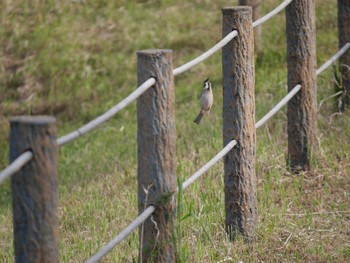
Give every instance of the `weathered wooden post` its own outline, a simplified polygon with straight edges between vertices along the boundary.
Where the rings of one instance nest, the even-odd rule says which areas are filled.
[[[138,207],[140,213],[149,205],[155,206],[155,211],[139,230],[140,252],[140,262],[176,262],[176,253],[172,228],[174,227],[175,220],[176,198],[176,156],[175,145],[176,141],[175,128],[175,117],[174,104],[175,100],[174,83],[172,60],[172,50],[147,50],[137,52],[138,62],[138,83],[140,85],[150,77],[155,77],[156,83],[138,99],[137,104],[138,136]]]
[[[350,42],[350,0],[338,0],[338,29],[339,45],[339,49],[343,47],[347,42]],[[344,109],[349,107],[350,103],[350,53],[348,50],[340,59],[340,69],[342,76],[342,85],[344,88],[341,111],[344,111]]]
[[[298,84],[302,85],[301,91],[292,98],[288,103],[287,111],[288,123],[288,159],[291,170],[295,171],[309,169],[310,167],[310,160],[314,153],[314,149],[316,145],[317,119],[317,92],[316,69],[316,41],[315,18],[315,0],[293,0],[286,8],[287,53],[288,73],[288,91],[290,91]]]
[[[35,117],[25,116],[16,117],[10,118],[10,160],[11,162],[24,152],[29,150],[33,152],[33,159],[11,178],[13,211],[14,233],[15,262],[59,262],[58,222],[57,215],[57,204],[58,200],[57,189],[57,162],[56,123],[55,118],[46,116],[37,116]]]
[[[252,18],[254,22],[260,18],[260,13],[261,7],[260,9],[261,0],[239,0],[239,5],[246,6],[251,6],[253,10],[253,13]],[[254,47],[255,51],[259,53],[261,51],[262,45],[261,34],[262,36],[262,26],[260,25],[254,29]]]
[[[255,117],[255,104],[254,85],[255,81],[254,64],[254,43],[252,23],[252,7],[223,8],[223,36],[225,36],[234,29],[238,31],[238,36],[224,47],[222,53],[223,81],[223,134],[224,146],[233,139],[237,140],[237,147],[233,148],[226,156],[224,160],[225,206],[226,208],[226,231],[233,240],[237,234],[242,234],[246,240],[250,240],[254,235],[257,224],[257,215],[256,179],[255,168],[256,140]]]

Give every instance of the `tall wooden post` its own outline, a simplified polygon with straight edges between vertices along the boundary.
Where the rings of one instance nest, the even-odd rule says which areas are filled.
[[[224,162],[225,203],[226,211],[226,231],[233,240],[237,234],[241,234],[249,241],[254,235],[257,223],[257,206],[255,165],[256,143],[255,114],[254,77],[254,44],[252,22],[252,11],[251,7],[223,8],[223,36],[225,36],[235,28],[238,32],[238,36],[224,47],[222,53],[223,81],[223,134],[224,146],[233,139],[237,140],[238,147],[233,148],[225,157]]]
[[[254,22],[260,18],[260,13],[261,7],[260,9],[261,0],[239,0],[239,5],[247,6],[251,6],[253,9],[253,13],[252,18]],[[261,34],[262,36],[262,26],[260,25],[254,29],[254,43],[255,43],[254,47],[255,51],[259,53],[261,51],[262,45]]]
[[[138,81],[139,85],[151,77],[156,77],[156,84],[143,94],[137,101],[138,138],[138,188],[139,212],[141,212],[149,205],[155,206],[155,211],[150,219],[145,221],[139,232],[140,246],[140,262],[176,262],[176,253],[172,228],[174,227],[176,203],[176,156],[175,145],[176,141],[175,130],[175,119],[174,102],[175,102],[173,69],[172,62],[172,51],[168,50],[147,50],[137,52],[138,60]]]
[[[339,45],[339,49],[343,47],[347,42],[350,42],[350,0],[338,0],[338,29]],[[350,51],[347,51],[340,59],[340,69],[342,76],[342,85],[344,88],[344,90],[341,110],[344,111],[345,107],[349,108],[350,102]]]
[[[30,150],[33,152],[33,159],[11,178],[13,210],[14,234],[15,262],[59,262],[58,222],[57,215],[57,204],[58,200],[57,189],[57,162],[56,123],[55,118],[44,116],[31,117],[27,116],[10,118],[10,124],[11,128],[10,137],[10,161],[14,160],[25,151]]]
[[[310,167],[310,158],[314,153],[314,149],[316,145],[317,117],[317,92],[316,69],[316,41],[315,18],[315,0],[293,0],[286,8],[287,51],[288,75],[288,91],[292,90],[298,83],[302,85],[301,91],[297,94],[288,103],[287,111],[288,121],[288,155],[290,168],[295,171],[309,169]]]

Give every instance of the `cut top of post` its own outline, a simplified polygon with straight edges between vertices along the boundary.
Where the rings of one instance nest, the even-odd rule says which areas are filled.
[[[170,49],[148,49],[146,50],[140,50],[136,52],[137,54],[141,53],[148,54],[153,54],[166,53],[170,53],[174,52]]]
[[[136,53],[138,57],[142,57],[146,56],[148,59],[153,57],[157,57],[162,54],[172,54],[173,52],[172,50],[168,49],[149,49],[147,50],[141,50],[136,52]]]
[[[41,125],[45,125],[56,122],[56,120],[54,117],[50,116],[39,115],[37,116],[18,116],[10,117],[9,120],[12,123],[17,123],[30,124]]]
[[[169,49],[150,49],[148,50],[142,50],[136,52],[137,56],[138,64],[142,64],[144,68],[139,67],[137,68],[139,78],[138,81],[139,85],[147,79],[151,77],[156,78],[156,84],[154,85],[159,85],[158,81],[163,81],[164,79],[162,75],[164,69],[160,69],[158,65],[160,65],[163,63],[168,64],[172,57],[173,51]],[[172,64],[170,61],[170,66],[172,69]]]
[[[250,16],[252,12],[252,7],[250,6],[236,6],[234,7],[223,7],[222,9],[222,13],[225,14],[231,14],[233,12],[242,12],[246,11]]]

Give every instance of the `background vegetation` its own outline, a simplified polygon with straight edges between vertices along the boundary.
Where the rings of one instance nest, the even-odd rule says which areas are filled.
[[[178,66],[200,54],[221,39],[221,7],[235,5],[239,1],[177,0],[128,1],[124,0],[46,0],[2,0],[0,4],[0,170],[8,165],[8,116],[22,114],[47,114],[56,116],[60,136],[79,127],[116,104],[136,87],[136,50],[169,47],[174,50],[174,65]],[[350,262],[350,157],[349,142],[350,114],[335,115],[335,101],[327,100],[320,109],[318,137],[319,149],[312,171],[293,176],[286,168],[286,118],[284,109],[257,132],[257,163],[259,224],[255,243],[247,244],[239,240],[233,243],[227,240],[224,229],[223,169],[221,162],[209,171],[207,175],[185,191],[182,204],[178,231],[179,262]],[[59,149],[59,212],[60,256],[62,262],[81,262],[93,254],[131,222],[137,215],[137,195],[136,170],[137,156],[135,103],[91,134]],[[222,88],[221,54],[216,55],[176,79],[177,177],[186,179],[222,148]],[[256,55],[256,120],[260,119],[268,110],[286,94],[286,61],[285,16],[283,12],[263,25],[263,51]],[[338,50],[336,1],[318,0],[317,5],[317,59],[319,66]],[[8,180],[0,189],[0,257],[3,262],[13,262],[12,215],[10,184]],[[192,122],[199,110],[198,98],[203,80],[209,76],[213,83],[215,102],[211,116],[205,118],[199,127]],[[105,262],[137,262],[138,248],[138,236],[136,231],[106,257]],[[318,77],[318,102],[332,94],[337,87],[335,66]],[[279,5],[280,0],[262,0],[262,15]]]

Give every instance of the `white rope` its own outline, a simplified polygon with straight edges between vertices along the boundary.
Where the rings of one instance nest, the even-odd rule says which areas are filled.
[[[255,127],[257,129],[267,122],[270,118],[274,115],[292,98],[301,88],[300,84],[298,84],[273,108],[260,120],[256,123]],[[317,77],[320,74],[333,63],[349,49],[350,45],[349,41],[334,55],[327,61],[318,69],[317,68],[316,73]],[[342,94],[339,92],[328,98],[331,98]],[[323,102],[324,101],[321,101],[318,110],[319,110]]]
[[[135,229],[139,226],[155,211],[155,207],[154,206],[150,206],[142,212],[132,223],[121,232],[112,240],[106,245],[97,253],[85,262],[88,263],[94,263],[99,261],[100,260],[110,251],[119,243],[125,238]]]
[[[58,139],[58,146],[61,146],[76,139],[77,138],[91,131],[114,116],[118,112],[135,100],[140,96],[150,87],[155,84],[155,78],[150,78],[126,98],[118,104],[102,115],[98,117],[92,121],[78,129]],[[198,64],[206,59],[215,53],[223,47],[239,34],[235,29],[214,46],[196,58],[177,68],[173,69],[173,75],[176,76],[184,72]],[[272,11],[263,17],[253,23],[253,28],[260,25],[275,15],[288,5],[292,0],[286,0]]]
[[[229,144],[224,147],[218,154],[194,174],[183,183],[182,187],[183,191],[185,189],[202,175],[210,169],[215,163],[226,155],[237,143],[234,139]],[[255,128],[258,129],[264,124],[273,116],[290,100],[301,90],[301,85],[297,84],[286,96],[261,119],[256,123]],[[322,66],[316,71],[318,76],[319,74],[332,63],[338,59],[350,46],[350,43],[348,43],[340,50],[330,59]],[[292,1],[285,1],[284,6],[280,8],[282,9]],[[331,96],[332,97],[339,95],[342,92],[339,92]],[[266,21],[268,18],[261,22],[260,24]]]
[[[281,11],[294,0],[286,0],[283,2],[273,10],[269,13],[257,20],[253,22],[253,26],[254,28],[261,25],[262,24],[274,16]]]
[[[345,53],[350,46],[350,42],[347,42],[339,51],[326,62],[318,69],[316,70],[316,74],[317,76],[323,72],[325,70],[341,56]]]
[[[106,245],[96,254],[86,261],[86,263],[94,263],[100,260],[110,251],[125,238],[135,229],[143,223],[155,210],[155,206],[150,206],[145,210],[128,226]],[[235,140],[233,140],[229,143],[216,155],[206,164],[188,179],[183,183],[182,188],[184,190],[191,184],[207,171],[216,163],[228,153],[237,143]]]
[[[238,35],[238,32],[235,30],[230,33],[223,39],[210,49],[201,55],[185,64],[174,69],[173,72],[174,76],[176,76],[184,72],[205,60],[223,47],[228,43],[235,37]],[[269,13],[263,17],[254,22],[253,23],[253,27],[257,27],[271,18],[285,8],[289,3],[293,1],[294,0],[286,0]]]
[[[57,139],[58,146],[61,146],[76,139],[85,134],[93,130],[98,126],[104,123],[139,97],[153,85],[154,85],[156,80],[154,78],[150,78],[127,97],[108,111],[76,130]],[[234,30],[218,43],[210,49],[198,57],[179,67],[174,69],[173,72],[174,76],[180,74],[203,61],[212,55],[228,43],[235,37],[237,36],[238,32]],[[4,170],[0,174],[0,183],[17,171],[32,158],[32,152],[27,152],[22,155]],[[260,25],[268,20],[286,7],[292,0],[286,0],[272,11],[263,17],[253,23],[253,28]],[[340,56],[350,47],[350,43],[347,43],[332,59],[336,60]],[[330,66],[327,63],[327,66],[323,65],[319,70],[317,74],[321,73],[324,69],[322,68]],[[256,124],[263,123],[259,127],[271,117],[260,121]],[[275,113],[273,108],[268,114],[272,113],[272,117]],[[193,182],[188,183],[190,184],[185,184],[185,188]],[[205,172],[198,175],[194,174],[199,177]],[[277,111],[280,109],[276,105]],[[24,159],[26,161],[22,163]],[[329,63],[333,63],[334,61]]]
[[[235,29],[214,46],[210,49],[203,53],[203,54],[192,60],[183,65],[178,67],[173,70],[173,75],[176,76],[184,72],[198,64],[206,59],[212,55],[223,47],[228,43],[235,37],[239,34],[238,33]]]
[[[8,166],[0,173],[0,184],[7,178],[11,176],[17,172],[26,164],[33,158],[33,154],[31,151],[27,151],[23,153],[18,157]]]
[[[297,84],[279,103],[274,107],[261,119],[256,123],[255,128],[257,129],[267,122],[270,118],[278,112],[291,98],[293,98],[296,93],[301,89],[301,85],[299,84]]]
[[[117,113],[123,109],[139,97],[149,89],[156,82],[155,78],[151,77],[130,94],[123,100],[106,112],[78,129],[62,137],[61,136],[57,141],[59,147],[91,131],[111,118]]]
[[[78,129],[62,137],[57,140],[58,146],[61,146],[91,131],[114,116],[117,113],[123,109],[139,97],[153,85],[157,82],[154,78],[150,78],[122,101],[106,112],[92,121]],[[127,227],[97,253],[86,262],[89,263],[97,262],[133,231],[136,228],[144,222],[155,210],[154,206],[150,206],[142,213]],[[234,30],[213,47],[195,59],[173,70],[174,76],[180,74],[208,58],[232,40],[238,33]],[[234,139],[229,143],[216,155],[200,169],[183,183],[182,188],[185,189],[211,168],[216,163],[228,153],[237,143]],[[21,155],[0,173],[0,184],[7,178],[19,170],[34,157],[32,152],[28,151]],[[256,129],[260,127],[270,119],[275,114],[302,88],[299,83],[272,109],[260,120],[255,125]],[[257,27],[268,20],[286,7],[292,0],[286,0],[271,12],[253,23],[253,27]],[[338,51],[335,55],[319,68],[316,72],[317,75],[321,74],[324,70],[340,57],[350,47],[350,43],[346,43],[343,48]]]
[[[133,231],[136,228],[140,225],[154,212],[155,208],[152,206],[150,206],[141,214],[126,228],[121,232],[112,240],[97,253],[86,262],[91,263],[97,262]],[[199,178],[206,172],[216,163],[228,153],[238,143],[234,139],[223,148],[223,149],[201,168],[186,180],[182,185],[182,189],[184,190]],[[260,120],[256,123],[255,128],[257,129],[267,122],[270,118],[274,115],[292,98],[299,92],[301,88],[301,84],[298,84],[273,108]],[[329,60],[334,62],[340,55],[334,58],[339,52]],[[266,21],[268,18],[264,20],[260,24]],[[289,3],[291,1],[284,1]],[[323,67],[322,66],[318,71]],[[181,71],[179,74],[184,71]]]
[[[184,190],[201,176],[206,172],[216,163],[222,158],[236,145],[237,145],[237,141],[233,140],[229,142],[223,149],[201,168],[184,182],[182,185],[182,189]]]

